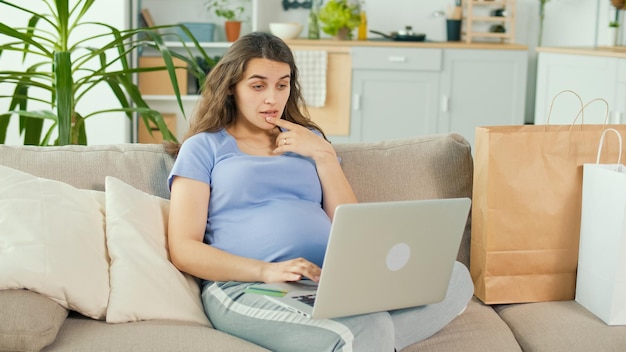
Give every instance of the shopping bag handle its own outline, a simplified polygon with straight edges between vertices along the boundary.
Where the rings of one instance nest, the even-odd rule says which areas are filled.
[[[584,120],[583,111],[591,104],[596,101],[600,101],[604,103],[605,105],[605,119],[603,124],[605,125],[608,123],[609,115],[609,105],[607,101],[605,99],[601,98],[595,98],[585,104],[578,113],[575,118],[570,127],[570,132],[573,127],[578,119],[579,116],[581,116],[581,129],[584,122]]]
[[[614,132],[617,136],[619,141],[619,149],[617,165],[621,163],[622,151],[622,139],[621,134],[617,130],[612,128],[608,128],[603,131],[600,140],[597,155],[596,164],[600,164],[600,159],[603,143],[604,145],[604,139],[607,132],[610,131]]]
[[[550,120],[555,101],[556,101],[557,97],[564,93],[570,93],[576,96],[580,104],[580,109],[578,114],[576,117],[577,119],[578,115],[581,115],[582,119],[581,121],[584,121],[584,107],[582,99],[579,94],[571,90],[563,90],[555,95],[552,99],[551,103],[550,104],[548,114],[545,125],[549,125]]]
[[[552,100],[550,104],[545,126],[549,125],[552,112],[556,100],[562,93],[570,93],[574,95],[578,100],[580,104],[580,108],[575,118],[570,126],[570,132],[577,121],[580,115],[581,119],[581,130],[584,123],[584,112],[587,107],[591,104],[597,101],[604,102],[606,108],[605,111],[605,117],[604,124],[607,125],[609,118],[609,104],[605,99],[601,98],[596,98],[584,104],[579,94],[574,91],[570,90],[563,90],[555,95]]]

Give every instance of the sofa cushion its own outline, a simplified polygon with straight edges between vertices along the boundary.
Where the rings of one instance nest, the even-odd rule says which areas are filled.
[[[54,341],[60,328],[68,315],[68,311],[62,306],[46,297],[31,291],[19,289],[21,290],[0,290],[0,351],[38,351]]]
[[[484,304],[474,297],[464,312],[436,334],[426,340],[409,346],[400,352],[437,351],[446,351],[481,352],[489,351],[508,352],[521,352],[521,349],[510,330],[498,315],[491,307]]]
[[[34,175],[64,182],[79,188],[104,191],[105,176],[113,176],[145,192],[165,198],[169,198],[169,191],[167,187],[166,179],[174,160],[171,156],[165,153],[162,144],[117,144],[115,145],[104,145],[82,146],[75,145],[42,147],[30,146],[18,146],[0,145],[0,164],[24,171]]]
[[[169,260],[167,241],[167,229],[169,209],[169,200],[147,194],[113,177],[106,177],[106,232],[109,254],[111,258],[110,281],[111,289],[106,321],[115,323],[154,319],[169,319],[193,322],[206,326],[210,326],[201,303],[199,285],[192,276],[181,273]]]
[[[78,317],[70,316],[60,330],[56,340],[53,344],[44,349],[45,352],[86,352],[137,351],[164,352],[181,351],[230,352],[267,352],[267,350],[241,339],[213,329],[195,324],[176,321],[157,320],[112,324]]]
[[[375,143],[351,143],[334,145],[337,153],[341,159],[342,167],[359,201],[363,202],[420,199],[471,197],[472,191],[473,165],[470,145],[463,137],[457,134],[436,135]],[[469,267],[469,255],[470,225],[468,221],[457,260]]]
[[[109,266],[105,243],[103,208],[96,192],[77,189],[62,182],[37,177],[24,172],[0,165],[0,268],[0,289],[26,288],[45,295],[66,308],[76,310],[95,319],[102,319],[106,311],[109,292]]]
[[[592,351],[617,352],[626,350],[626,326],[609,326],[575,301],[563,301],[517,304],[495,306],[496,310],[512,331],[524,351],[549,351],[553,352]]]

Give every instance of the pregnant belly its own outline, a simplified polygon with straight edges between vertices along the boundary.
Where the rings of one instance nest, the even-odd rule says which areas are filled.
[[[323,259],[330,229],[330,220],[319,204],[297,200],[295,201],[282,200],[266,203],[261,206],[245,210],[235,210],[218,214],[210,219],[210,229],[208,239],[213,246],[237,255],[267,261],[282,261],[302,257],[321,266]]]

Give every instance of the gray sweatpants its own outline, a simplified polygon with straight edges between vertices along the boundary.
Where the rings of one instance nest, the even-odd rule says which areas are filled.
[[[252,342],[273,351],[309,351],[313,352],[334,351],[387,351],[400,350],[414,343],[428,338],[444,327],[462,312],[471,299],[474,288],[467,268],[463,264],[456,262],[446,297],[442,302],[425,306],[332,319],[312,319],[291,311],[267,299],[263,296],[244,292],[249,283],[233,282],[213,282],[204,286],[202,296],[205,312],[216,329]]]

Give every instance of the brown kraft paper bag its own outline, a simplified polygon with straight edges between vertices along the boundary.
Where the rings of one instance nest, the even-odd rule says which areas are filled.
[[[523,125],[509,126],[477,127],[476,132],[473,195],[470,270],[475,286],[475,295],[483,302],[489,304],[571,300],[575,298],[576,276],[580,230],[582,178],[582,165],[595,160],[602,131],[606,128],[614,128],[624,135],[626,131],[626,125]],[[620,148],[614,144],[605,146],[602,155],[603,159],[616,160]]]

